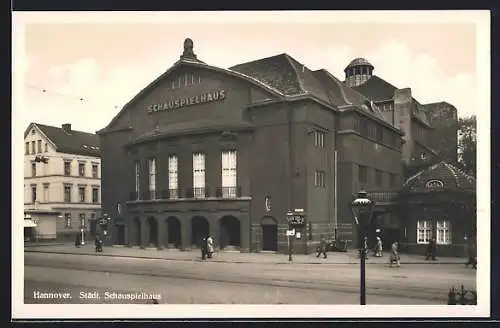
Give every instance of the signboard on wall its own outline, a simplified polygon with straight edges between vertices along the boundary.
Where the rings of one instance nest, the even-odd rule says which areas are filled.
[[[146,110],[149,114],[159,112],[165,111],[169,111],[193,105],[201,104],[224,100],[226,97],[226,91],[222,89],[220,90],[216,90],[211,92],[193,96],[187,97],[172,98],[169,100],[162,103],[154,104],[149,105]]]

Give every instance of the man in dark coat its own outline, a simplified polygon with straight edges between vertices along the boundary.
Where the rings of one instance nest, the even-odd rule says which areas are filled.
[[[81,234],[79,233],[76,234],[75,246],[78,248],[80,248],[81,242]]]
[[[436,242],[435,238],[432,238],[429,242],[426,252],[426,256],[425,260],[429,260],[430,257],[432,260],[436,260],[435,253],[436,255]]]
[[[468,260],[466,264],[465,263],[465,267],[467,267],[470,265],[472,265],[475,270],[477,267],[477,253],[475,245],[476,244],[470,243],[468,247]]]
[[[327,244],[325,239],[324,236],[321,236],[320,243],[317,252],[317,256],[315,257],[319,258],[320,255],[323,254],[323,258],[327,258],[327,253],[326,255],[327,249]]]

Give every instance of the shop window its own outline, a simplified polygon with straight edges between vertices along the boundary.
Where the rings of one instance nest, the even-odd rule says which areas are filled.
[[[418,221],[417,222],[417,244],[428,244],[432,238],[432,221],[430,220],[420,220]]]
[[[446,245],[451,244],[451,226],[449,221],[441,220],[437,222],[437,227],[436,231],[437,235],[436,242],[437,244]]]

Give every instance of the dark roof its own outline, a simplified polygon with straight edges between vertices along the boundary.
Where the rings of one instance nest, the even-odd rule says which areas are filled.
[[[368,99],[360,93],[348,87],[324,69],[312,71],[289,55],[285,53],[278,55],[234,66],[229,69],[254,78],[278,90],[288,96],[292,96],[309,94],[332,105],[337,106],[353,105],[371,114],[380,119],[384,118],[378,110],[372,111],[366,106]]]
[[[356,58],[350,62],[348,66],[344,69],[345,72],[348,68],[356,66],[369,66],[372,68],[374,68],[375,67],[364,58]]]
[[[444,161],[442,161],[420,171],[406,180],[404,186],[409,189],[424,189],[428,181],[434,180],[438,180],[442,182],[445,189],[454,189],[475,190],[476,186],[476,179],[473,177],[467,174],[455,166]]]
[[[39,128],[43,134],[45,134],[48,139],[55,144],[56,150],[59,152],[88,156],[100,157],[100,153],[99,138],[97,134],[73,130],[68,133],[63,128],[46,125],[35,123],[31,123],[26,132],[25,135],[35,126]]]
[[[229,68],[230,70],[235,71],[254,78],[278,90],[285,95],[294,95],[303,93],[300,87],[297,75],[286,55],[284,54],[237,65]]]
[[[376,102],[391,99],[393,98],[395,92],[398,88],[386,81],[382,79],[375,75],[374,75],[364,83],[360,85],[352,88],[359,92],[368,98]]]

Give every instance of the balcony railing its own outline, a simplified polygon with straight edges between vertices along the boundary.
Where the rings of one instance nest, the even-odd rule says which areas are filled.
[[[400,192],[398,191],[371,191],[373,192],[368,192],[368,198],[376,202],[393,202]]]
[[[215,189],[215,195],[211,194],[209,187],[199,188],[173,189],[167,189],[156,191],[151,191],[141,192],[139,195],[135,192],[130,192],[129,201],[146,200],[173,200],[181,198],[196,199],[200,199],[212,197],[227,199],[242,197],[241,186],[237,186],[235,187],[219,187]]]
[[[235,187],[218,187],[216,190],[216,197],[219,198],[236,198],[241,197],[241,189],[240,185]]]
[[[185,194],[186,198],[203,198],[210,197],[209,187],[198,187],[196,188],[187,188]]]

